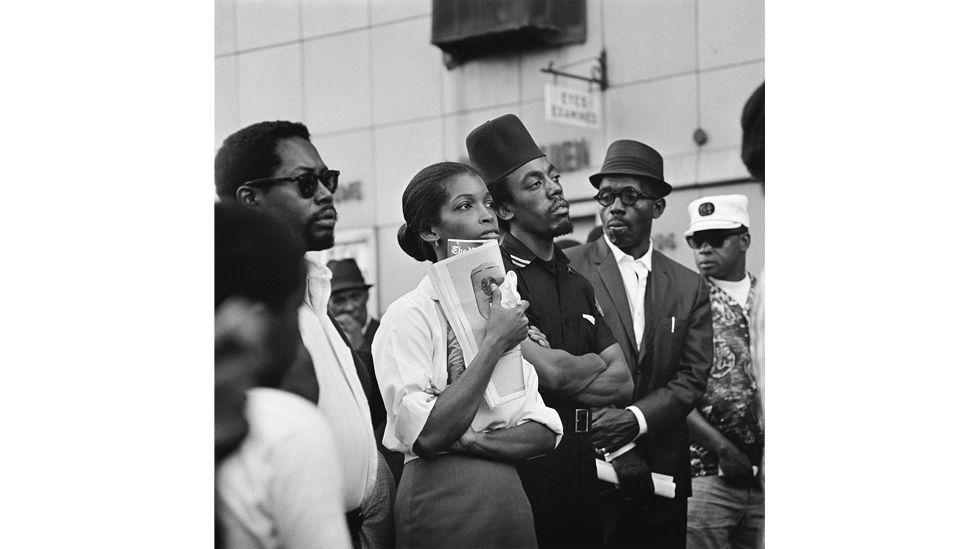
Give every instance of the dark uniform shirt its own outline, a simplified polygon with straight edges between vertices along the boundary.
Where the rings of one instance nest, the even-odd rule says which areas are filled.
[[[543,457],[521,463],[518,468],[525,490],[533,509],[537,537],[540,549],[571,547],[602,547],[601,514],[592,442],[588,432],[576,433],[577,420],[576,410],[588,407],[569,398],[548,393],[540,387],[540,393],[547,405],[557,410],[563,420],[564,438],[555,451]],[[517,289],[522,298],[529,301],[529,309],[525,312],[529,322],[545,334],[552,348],[564,350],[574,355],[602,352],[616,342],[596,302],[594,291],[589,281],[570,267],[568,259],[559,248],[555,248],[553,260],[545,261],[538,257],[513,235],[507,233],[500,243],[506,271],[515,270],[518,280]]]

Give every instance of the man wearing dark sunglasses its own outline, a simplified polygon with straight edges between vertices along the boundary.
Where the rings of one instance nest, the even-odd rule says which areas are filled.
[[[685,234],[701,273],[706,276],[710,297],[714,335],[714,361],[703,398],[687,418],[692,440],[691,448],[692,495],[688,504],[688,545],[692,547],[760,547],[763,541],[764,521],[764,489],[760,477],[764,447],[764,432],[760,413],[758,385],[750,351],[750,314],[756,299],[756,278],[746,271],[746,253],[750,244],[748,202],[743,194],[705,196],[690,203],[688,211],[692,222]]]
[[[712,326],[707,289],[701,276],[652,249],[651,232],[653,221],[663,214],[671,187],[664,179],[662,157],[652,148],[635,140],[619,140],[611,144],[600,172],[590,177],[591,184],[599,190],[594,198],[599,203],[604,235],[592,242],[566,251],[572,266],[590,280],[609,327],[623,349],[628,365],[634,374],[635,396],[624,409],[607,408],[594,413],[594,444],[616,472],[619,482],[617,489],[605,482],[602,497],[604,532],[607,547],[685,547],[687,503],[691,490],[689,470],[689,435],[686,419],[703,393],[712,359]],[[652,482],[651,472],[672,477],[672,482],[662,477]]]
[[[394,480],[385,460],[380,457],[374,438],[368,402],[370,387],[368,371],[328,311],[332,273],[316,252],[333,247],[337,216],[333,199],[338,183],[339,172],[326,166],[311,140],[308,129],[300,122],[273,121],[249,125],[226,138],[215,157],[215,188],[221,201],[235,202],[277,217],[304,240],[307,272],[303,305],[298,309],[298,320],[303,346],[299,351],[299,359],[288,370],[280,388],[300,395],[315,403],[325,416],[342,444],[339,449],[340,474],[344,483],[343,503],[349,529],[355,548],[393,547],[392,508],[395,489]]]

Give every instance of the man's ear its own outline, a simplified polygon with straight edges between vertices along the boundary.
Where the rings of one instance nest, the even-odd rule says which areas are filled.
[[[259,207],[262,196],[252,188],[248,186],[240,186],[236,192],[236,198],[238,203],[245,206],[255,208]]]
[[[747,251],[749,249],[751,242],[751,236],[748,232],[744,234],[740,235],[740,237],[742,244],[743,251]]]
[[[658,219],[663,213],[665,209],[666,205],[666,201],[663,197],[655,201],[652,208],[652,219]]]
[[[495,211],[498,218],[510,222],[514,218],[515,212],[507,203],[495,204]]]

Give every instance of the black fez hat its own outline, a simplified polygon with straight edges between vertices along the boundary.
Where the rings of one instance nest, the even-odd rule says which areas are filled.
[[[487,184],[497,181],[531,160],[545,156],[518,117],[513,114],[506,114],[484,123],[470,132],[466,139],[466,146],[471,163],[485,178]]]
[[[594,187],[599,188],[602,177],[609,175],[621,175],[636,176],[648,179],[653,188],[654,195],[659,198],[666,196],[671,192],[672,188],[664,179],[663,172],[663,160],[660,154],[649,146],[634,140],[617,140],[610,145],[600,172],[590,176],[589,180]]]
[[[354,289],[367,289],[371,287],[371,284],[366,284],[360,269],[355,259],[351,258],[337,260],[331,260],[327,263],[327,267],[332,271],[332,283],[331,285],[333,293]]]

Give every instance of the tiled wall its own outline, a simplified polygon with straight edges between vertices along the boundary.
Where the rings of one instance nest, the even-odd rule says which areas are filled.
[[[412,288],[427,269],[401,252],[394,237],[401,221],[400,196],[409,179],[422,167],[441,160],[457,160],[465,156],[464,139],[471,128],[506,111],[519,115],[539,143],[557,143],[571,138],[589,141],[591,167],[564,174],[565,192],[582,210],[593,191],[585,178],[600,166],[607,145],[615,139],[634,138],[654,146],[665,158],[665,177],[676,187],[663,217],[655,223],[655,235],[671,236],[676,245],[662,250],[691,267],[691,253],[680,237],[687,222],[687,203],[704,194],[743,192],[749,196],[754,238],[748,266],[757,274],[763,265],[764,200],[757,183],[738,183],[701,189],[693,185],[745,179],[748,175],[739,158],[741,108],[751,92],[764,80],[764,4],[762,0],[587,0],[587,43],[472,61],[448,72],[439,49],[430,44],[431,0],[215,0],[215,147],[235,129],[265,119],[304,120],[326,164],[342,171],[342,182],[359,181],[363,199],[341,202],[338,238],[347,230],[368,228],[375,231],[374,298],[382,311],[395,298]],[[559,66],[595,56],[606,48],[610,87],[602,94],[604,122],[597,131],[547,123],[543,111],[543,87],[553,77],[538,70],[553,61]],[[703,147],[696,145],[691,136],[700,126],[710,138]],[[585,62],[568,70],[588,74],[590,65]]]

